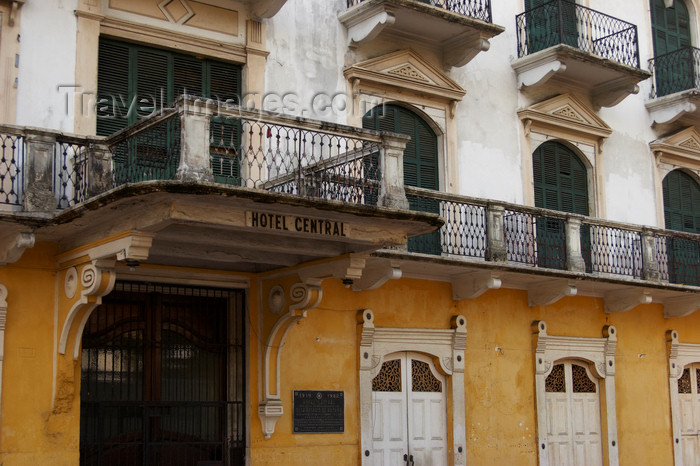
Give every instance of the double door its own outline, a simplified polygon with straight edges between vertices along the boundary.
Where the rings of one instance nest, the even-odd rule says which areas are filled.
[[[680,404],[681,432],[681,444],[682,448],[683,464],[688,465],[696,465],[700,463],[700,385],[698,381],[700,374],[700,364],[693,364],[686,367],[681,377],[678,382],[678,388]]]
[[[439,466],[448,464],[446,414],[445,377],[437,372],[431,359],[423,355],[412,353],[396,353],[386,357],[378,375],[373,380],[373,407],[372,420],[373,450],[372,454],[375,465],[390,466]]]

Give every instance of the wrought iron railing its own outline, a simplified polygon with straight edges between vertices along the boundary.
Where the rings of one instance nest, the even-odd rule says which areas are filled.
[[[212,117],[210,128],[210,155],[211,169],[216,182],[301,196],[341,201],[355,204],[376,205],[379,195],[381,175],[379,165],[380,137],[368,134],[362,135],[329,125],[325,128],[314,128],[289,119],[262,119],[257,115],[230,112]]]
[[[152,180],[174,180],[178,168],[181,152],[181,126],[179,112],[170,112],[151,119],[145,120],[122,131],[107,139],[108,143],[112,148],[114,181],[116,186],[131,183]]]
[[[414,210],[439,214],[446,221],[439,231],[408,239],[408,251],[413,252],[431,254],[445,254],[484,259],[486,248],[486,203],[474,202],[467,202],[462,198],[441,192],[407,186],[405,188],[410,207]]]
[[[24,174],[25,148],[24,137],[19,131],[8,128],[0,128],[0,204],[13,205],[20,205],[24,186],[23,179]]]
[[[582,264],[576,272],[615,277],[629,277],[637,279],[657,279],[646,276],[645,261],[655,262],[660,280],[672,283],[700,286],[700,235],[657,229],[643,228],[544,209],[490,201],[412,187],[405,187],[411,209],[438,213],[446,222],[438,232],[409,239],[408,252],[416,253],[494,260],[489,257],[489,248],[500,242],[504,245],[505,260],[512,264],[545,269],[572,270],[576,261],[569,253],[575,250]],[[502,209],[501,229],[489,224],[489,209]],[[644,234],[650,235],[650,251],[645,251]],[[571,243],[577,243],[573,249]]]
[[[640,231],[635,231],[628,229],[592,223],[583,223],[581,230],[581,248],[586,265],[587,271],[642,278],[642,248]]]
[[[447,10],[454,13],[492,23],[491,5],[490,0],[413,0],[417,3],[423,3]],[[349,8],[361,3],[366,0],[347,0],[347,7]]]
[[[516,15],[518,56],[522,57],[556,45],[563,44],[636,68],[640,67],[637,26],[567,0],[554,0]]]
[[[685,90],[700,88],[700,49],[693,47],[686,47],[655,57],[649,60],[649,67],[652,73],[652,84],[650,96],[652,98],[660,97]]]
[[[58,209],[66,208],[86,200],[87,196],[87,165],[89,153],[89,143],[83,139],[61,136],[57,141],[54,148],[54,174],[53,178],[54,192],[58,200],[57,205]]]

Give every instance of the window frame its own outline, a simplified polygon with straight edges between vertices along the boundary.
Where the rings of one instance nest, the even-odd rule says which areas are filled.
[[[615,374],[616,370],[615,357],[617,342],[616,328],[610,325],[603,327],[603,338],[577,337],[551,335],[547,334],[547,324],[543,321],[537,321],[534,329],[537,336],[535,355],[535,367],[536,409],[538,429],[538,454],[540,466],[549,466],[549,460],[547,436],[546,379],[557,362],[583,361],[588,364],[591,374],[598,378],[600,405],[605,407],[600,416],[601,422],[602,439],[603,459],[610,466],[619,465],[615,387]]]
[[[673,436],[672,441],[674,453],[674,464],[679,465],[683,465],[683,447],[681,439],[682,429],[682,425],[680,401],[678,390],[678,381],[682,376],[684,369],[688,366],[696,363],[700,363],[700,344],[688,343],[681,343],[679,340],[679,333],[675,330],[670,330],[666,332],[666,338],[669,345],[669,388],[671,411],[671,419]]]

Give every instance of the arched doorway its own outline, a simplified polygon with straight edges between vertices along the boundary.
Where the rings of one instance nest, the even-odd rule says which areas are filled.
[[[245,452],[245,381],[243,292],[235,291],[139,283],[117,282],[115,289],[89,317],[82,337],[80,465],[84,466],[139,465],[158,465],[197,466],[203,464],[222,465],[243,464]]]
[[[397,105],[388,104],[371,109],[363,118],[363,128],[405,134],[411,137],[404,151],[403,161],[404,177],[404,185],[433,190],[439,190],[439,168],[438,137],[428,123],[420,116],[410,109]],[[408,244],[409,251],[433,254],[440,254],[442,250],[440,242],[440,232],[428,234],[409,239]],[[440,213],[440,205],[438,200],[407,194],[411,210],[435,213]]]

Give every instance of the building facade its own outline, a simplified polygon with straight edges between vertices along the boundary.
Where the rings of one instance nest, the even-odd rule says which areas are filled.
[[[700,3],[696,0],[205,0],[0,0],[0,463],[7,465],[436,465],[689,465],[700,463],[700,192]]]

